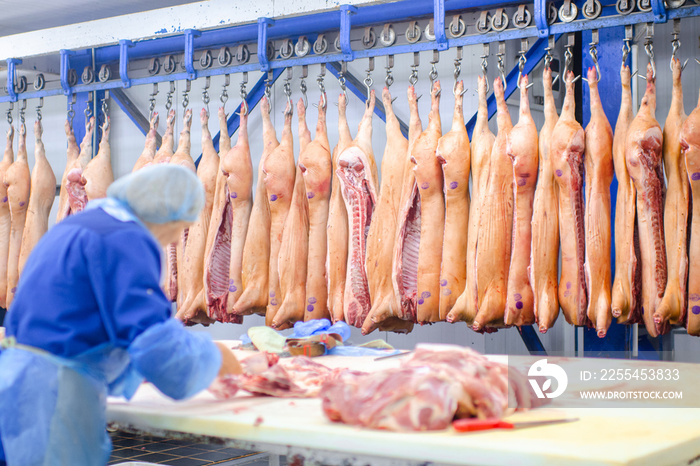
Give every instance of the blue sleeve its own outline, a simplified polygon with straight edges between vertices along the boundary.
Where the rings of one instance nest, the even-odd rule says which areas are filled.
[[[132,229],[121,231],[94,239],[90,245],[90,252],[86,254],[91,282],[105,329],[112,343],[121,347],[128,347],[137,336],[153,325],[166,321],[171,316],[171,304],[166,298],[159,284],[161,268],[160,250],[156,242],[149,236],[148,232]]]
[[[190,397],[209,386],[217,375],[222,363],[221,353],[218,348],[207,334],[188,332],[177,319],[170,319],[165,322],[153,326],[137,337],[128,349],[134,369],[166,395],[174,399],[182,399]]]

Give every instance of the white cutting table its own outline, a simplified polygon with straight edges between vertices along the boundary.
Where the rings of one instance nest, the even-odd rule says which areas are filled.
[[[697,366],[675,363],[604,360],[616,368],[680,367],[685,377],[675,387],[684,390],[685,399],[677,403],[678,408],[591,408],[590,402],[580,402],[580,407],[563,407],[554,402],[546,407],[515,414],[508,419],[514,421],[577,417],[579,421],[562,424],[511,431],[499,430],[465,434],[449,430],[431,433],[396,433],[357,428],[330,422],[323,416],[320,399],[285,399],[239,395],[228,401],[218,401],[206,391],[185,402],[175,402],[163,396],[152,385],[144,384],[130,402],[117,398],[109,400],[107,416],[120,427],[138,432],[222,443],[235,447],[267,452],[273,455],[300,456],[309,464],[356,464],[389,465],[408,464],[559,465],[563,464],[654,465],[690,464],[700,461],[700,411],[696,395],[700,386]],[[369,371],[392,367],[400,363],[400,357],[377,361],[372,358],[354,358],[326,356],[316,360],[331,367],[347,367]],[[582,359],[547,358],[573,370],[590,369]],[[576,381],[569,380],[569,388],[575,388]],[[596,388],[588,382],[584,389]]]

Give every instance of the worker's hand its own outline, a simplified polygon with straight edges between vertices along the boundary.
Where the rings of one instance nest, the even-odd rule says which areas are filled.
[[[241,366],[239,362],[231,350],[224,344],[219,342],[215,342],[221,353],[222,357],[222,362],[220,370],[218,374],[219,377],[226,375],[235,374],[241,374],[242,370]]]

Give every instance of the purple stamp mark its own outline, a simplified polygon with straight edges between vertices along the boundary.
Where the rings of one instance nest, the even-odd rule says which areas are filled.
[[[700,301],[700,294],[694,293],[689,295],[689,300],[692,301]]]
[[[314,310],[314,306],[311,304],[310,303],[307,307],[307,312],[308,310],[310,312]]]
[[[5,196],[2,201],[3,203],[8,202],[8,198],[9,197]]]
[[[236,199],[237,198],[237,194],[238,193],[234,192],[230,194],[230,196],[232,199]]]
[[[452,293],[450,289],[446,288],[445,287],[442,291],[442,293],[444,296],[448,296]]]
[[[424,304],[424,299],[422,298],[421,297],[418,301],[419,306],[420,305]]]
[[[693,305],[692,310],[693,314],[697,315],[700,314],[700,306],[696,306],[698,305],[694,306]]]
[[[278,198],[278,196],[276,194],[272,194],[269,199],[273,202],[277,200]]]
[[[273,298],[276,296],[274,291],[270,291],[269,295],[272,299]]]
[[[315,304],[317,301],[318,300],[314,297],[310,297],[309,299],[308,297],[308,302],[311,304]]]
[[[26,202],[22,201],[20,203],[19,201],[19,206],[21,207],[25,205],[25,203]]]
[[[454,181],[452,182],[451,182],[449,186],[451,190],[452,189],[456,189],[458,186],[458,182]]]
[[[314,198],[315,194],[312,192],[307,192],[307,198],[310,199]]]
[[[237,291],[237,287],[234,285],[230,285],[228,289],[230,293],[231,292],[235,292]]]
[[[556,172],[555,172],[557,176],[561,177],[563,174],[564,173],[560,170],[556,170]]]
[[[441,286],[445,286],[447,285],[447,281],[446,279],[442,279],[440,283]]]
[[[523,178],[519,178],[517,182],[517,185],[520,186],[525,186],[525,185],[527,182],[527,180]]]
[[[429,183],[427,182],[423,182],[425,183],[422,183],[420,187],[422,188],[420,189],[428,189],[429,187]]]
[[[520,310],[521,309],[523,308],[523,303],[521,301],[517,301],[516,304],[516,308]]]
[[[694,181],[700,180],[700,172],[696,172],[691,175],[691,179]]]
[[[421,298],[426,299],[430,297],[431,297],[431,293],[429,291],[425,291],[421,293]]]
[[[572,285],[571,282],[567,282],[566,284],[566,288],[569,289],[570,289]]]
[[[522,295],[518,293],[515,293],[514,296],[513,296],[516,301],[518,301],[522,300]]]
[[[270,300],[270,305],[275,306],[278,304],[276,299],[274,298]]]

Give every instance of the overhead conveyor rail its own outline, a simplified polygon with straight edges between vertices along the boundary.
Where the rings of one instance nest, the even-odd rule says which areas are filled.
[[[514,92],[519,75],[530,73],[541,60],[549,56],[556,40],[567,37],[567,51],[574,50],[577,60],[589,63],[587,40],[573,49],[573,33],[626,26],[660,23],[683,18],[700,16],[700,0],[567,0],[552,2],[536,0],[530,2],[489,0],[401,0],[360,6],[342,5],[332,10],[278,18],[259,17],[257,22],[204,30],[190,29],[163,37],[125,40],[106,46],[84,44],[84,49],[61,50],[59,79],[50,80],[37,73],[22,70],[23,60],[31,63],[34,57],[15,57],[7,60],[7,95],[0,95],[0,102],[13,104],[20,101],[60,95],[67,95],[70,107],[83,108],[86,102],[93,102],[97,109],[105,91],[115,90],[110,95],[145,134],[149,121],[141,115],[122,90],[136,86],[258,71],[264,76],[251,86],[250,93],[241,95],[251,110],[286,69],[328,63],[328,71],[341,81],[341,88],[365,100],[370,85],[347,72],[345,64],[354,60],[388,56],[387,69],[393,55],[433,51],[437,52],[471,45],[499,43],[498,47],[485,45],[481,67],[485,75],[488,56],[498,57],[498,69],[506,84],[506,99]],[[506,71],[504,41],[521,40],[520,52],[515,66]],[[532,327],[522,327],[519,331],[529,350],[535,354],[545,351]],[[235,111],[228,120],[229,134],[237,130],[239,117]],[[618,55],[602,53],[601,60],[617,61],[613,67],[619,67]],[[489,98],[489,117],[495,113],[495,100],[493,94]],[[377,105],[376,113],[384,120],[383,107]],[[619,41],[600,46],[619,48]],[[471,134],[475,115],[466,125]],[[82,112],[76,112],[76,120],[83,120]],[[81,138],[78,132],[83,125],[77,124],[76,137]],[[617,340],[618,351],[624,349]],[[455,77],[460,69],[456,62]],[[507,57],[511,63],[517,57]]]

